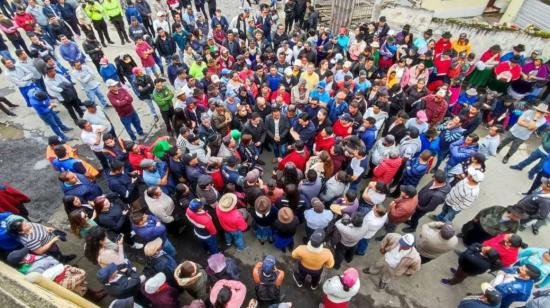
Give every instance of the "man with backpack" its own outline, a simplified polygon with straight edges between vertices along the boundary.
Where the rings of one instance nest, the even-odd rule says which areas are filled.
[[[272,304],[279,303],[281,300],[280,288],[284,280],[285,275],[284,271],[276,268],[276,261],[274,256],[268,255],[261,261],[256,264],[253,270],[253,278],[256,285],[255,289],[256,293],[256,297],[261,304]]]

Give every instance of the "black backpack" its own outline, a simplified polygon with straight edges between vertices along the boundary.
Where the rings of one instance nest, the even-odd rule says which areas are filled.
[[[266,277],[262,274],[261,269],[258,269],[260,276],[260,283],[255,287],[256,295],[258,301],[263,302],[278,302],[280,299],[280,291],[278,287],[276,287],[275,282],[278,275],[275,271],[273,277]]]

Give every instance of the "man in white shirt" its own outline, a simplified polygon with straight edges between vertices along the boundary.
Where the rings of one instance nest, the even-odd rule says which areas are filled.
[[[83,120],[79,120],[77,124],[80,129],[81,127],[81,140],[90,147],[90,148],[94,153],[99,161],[101,165],[104,170],[109,170],[109,165],[107,159],[102,151],[104,146],[103,135],[105,131],[105,127],[100,125],[93,125],[86,120],[82,119]]]
[[[90,123],[90,124],[95,125],[103,126],[105,128],[105,132],[107,132],[114,136],[116,136],[115,132],[111,123],[109,119],[106,115],[101,107],[96,105],[93,101],[86,100],[82,103],[87,108],[82,118]]]
[[[162,223],[166,225],[167,229],[177,234],[181,234],[184,228],[181,223],[184,216],[183,210],[179,207],[175,207],[173,200],[167,194],[162,191],[160,187],[155,185],[148,188],[144,193],[144,198],[148,208],[151,212],[153,214],[159,218]]]
[[[384,226],[388,219],[387,214],[387,209],[381,202],[376,204],[376,205],[364,218],[363,224],[367,224],[367,232],[364,238],[360,240],[357,245],[356,252],[357,255],[365,255],[366,251],[368,247],[369,240]]]
[[[445,202],[442,211],[438,216],[432,215],[432,219],[448,223],[452,223],[452,221],[458,213],[470,207],[479,195],[479,183],[483,181],[484,175],[482,171],[478,170],[472,170],[467,177],[456,184],[445,198]]]

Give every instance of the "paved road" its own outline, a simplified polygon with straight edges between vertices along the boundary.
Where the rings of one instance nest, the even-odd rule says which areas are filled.
[[[0,173],[0,179],[28,193],[33,201],[30,205],[31,217],[35,220],[60,227],[67,227],[66,217],[61,204],[61,193],[56,177],[45,160],[45,137],[51,134],[31,109],[20,107],[14,110],[19,116],[15,118],[7,118],[4,114],[0,114]],[[440,284],[439,280],[450,275],[449,268],[456,265],[457,259],[456,255],[450,253],[424,266],[420,272],[412,277],[404,278],[394,282],[385,290],[378,290],[376,286],[377,278],[361,274],[361,287],[359,295],[353,301],[353,307],[454,307],[467,292],[478,292],[480,283],[492,279],[487,275],[468,280],[463,284],[452,288]],[[500,157],[489,160],[485,181],[481,184],[481,196],[472,208],[458,215],[455,221],[457,230],[480,209],[494,205],[505,205],[512,204],[520,198],[518,192],[524,191],[531,185],[525,172],[513,171],[501,164]],[[274,254],[287,275],[283,290],[297,307],[315,307],[321,298],[321,290],[300,289],[296,287],[290,275],[295,265],[289,255],[277,251],[270,245],[260,245],[248,232],[245,237],[248,247],[245,251],[239,253],[231,249],[227,253],[238,259],[242,266],[242,278],[248,288],[248,297],[254,296],[250,273],[252,266],[266,254]],[[181,261],[188,258],[205,265],[206,258],[190,233],[188,232],[174,240]],[[373,241],[366,256],[356,258],[352,264],[360,269],[373,263],[379,258],[378,245]],[[544,235],[547,227],[535,238],[530,231],[520,232],[526,242],[534,246],[550,247],[550,238]],[[136,99],[135,103],[146,130],[152,126],[152,119],[145,104]],[[19,93],[5,88],[9,86],[5,77],[0,77],[0,88],[4,88],[7,98],[24,106]],[[219,1],[219,5],[231,18],[238,10],[239,0]],[[76,239],[61,244],[65,250],[82,254],[82,242]],[[120,54],[129,52],[134,55],[128,46],[115,46],[108,47],[106,52],[110,59]],[[526,149],[535,147],[539,140],[530,140],[509,162],[514,163],[527,155]],[[90,272],[91,285],[99,284],[95,279],[95,267],[82,258],[76,264]],[[122,130],[122,126],[113,110],[106,110],[114,122],[117,132]],[[94,155],[75,141],[71,144],[79,146],[82,155],[91,159]],[[64,123],[73,124],[63,108],[60,113]],[[111,29],[112,38],[118,42],[117,34]],[[270,162],[272,157],[267,153],[263,161]],[[107,306],[109,301],[103,301],[101,306]],[[480,128],[480,136],[487,132]],[[331,270],[327,275],[337,274]],[[78,138],[77,132],[71,135]],[[301,233],[296,238],[301,239]],[[426,222],[426,218],[420,222]]]

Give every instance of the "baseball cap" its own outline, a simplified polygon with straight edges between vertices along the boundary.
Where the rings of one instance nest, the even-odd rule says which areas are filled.
[[[481,289],[483,293],[487,299],[488,304],[495,306],[499,305],[501,301],[501,296],[499,292],[489,283],[485,282],[481,284]]]
[[[410,248],[414,246],[415,242],[415,238],[413,234],[409,233],[404,235],[403,235],[399,241],[399,244],[404,247]]]

